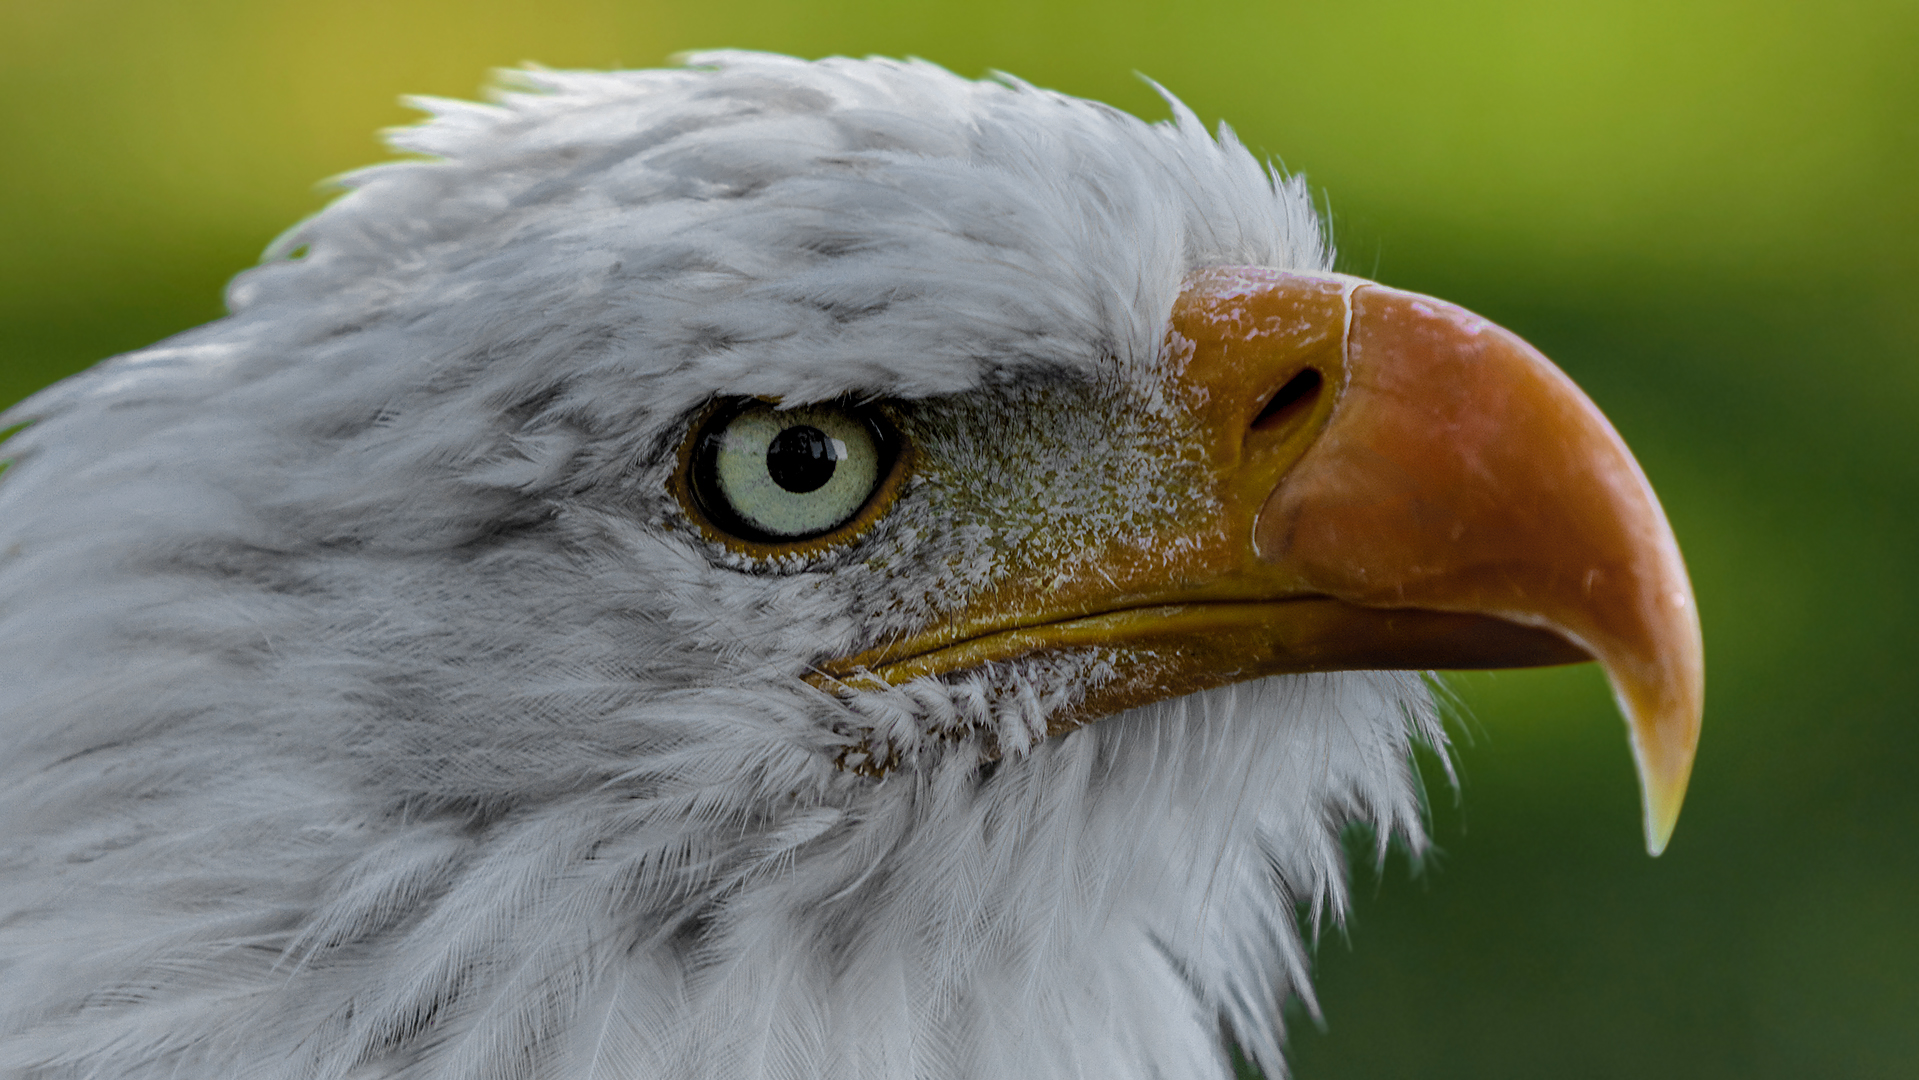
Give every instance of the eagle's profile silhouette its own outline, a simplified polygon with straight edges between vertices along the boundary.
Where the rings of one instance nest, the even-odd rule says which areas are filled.
[[[489,106],[428,100],[431,120],[392,137],[416,158],[370,168],[231,285],[230,317],[104,364],[17,407],[0,504],[0,1076],[24,1078],[586,1078],[1225,1077],[1232,1043],[1277,1077],[1282,1000],[1310,993],[1297,923],[1343,910],[1342,826],[1422,843],[1408,744],[1444,741],[1419,669],[1602,660],[1629,717],[1655,850],[1672,829],[1698,730],[1701,652],[1687,576],[1653,494],[1610,426],[1560,373],[1515,337],[1450,305],[1335,273],[1307,193],[1183,110],[1161,125],[1006,79],[975,84],[925,64],[710,53],[670,71],[523,74]]]

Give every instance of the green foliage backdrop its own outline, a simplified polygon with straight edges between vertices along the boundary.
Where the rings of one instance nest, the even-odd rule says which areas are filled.
[[[489,68],[532,60],[553,66],[654,66],[681,49],[733,45],[801,54],[916,54],[972,76],[996,69],[1158,118],[1166,110],[1134,73],[1150,75],[1323,189],[1346,269],[1459,301],[1519,331],[1560,362],[1615,419],[1663,496],[1696,578],[1709,647],[1708,721],[1688,811],[1665,858],[1643,856],[1625,739],[1600,679],[1591,668],[1464,677],[1460,793],[1429,771],[1440,852],[1422,871],[1361,869],[1355,917],[1318,946],[1324,1026],[1290,1008],[1299,1077],[1900,1077],[1919,1074],[1919,631],[1919,433],[1919,4],[1674,0],[1299,3],[959,2],[556,0],[305,0],[0,0],[0,146],[0,404],[103,358],[219,315],[220,286],[283,228],[323,203],[316,180],[381,158],[373,130],[409,121],[398,94],[473,95]]]

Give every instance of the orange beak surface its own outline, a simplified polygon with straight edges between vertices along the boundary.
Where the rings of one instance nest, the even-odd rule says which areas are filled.
[[[958,619],[825,668],[835,679],[874,678],[893,684],[1049,649],[1103,647],[1127,658],[1114,681],[1093,690],[1062,730],[1126,707],[1265,674],[1330,670],[1516,667],[1598,660],[1627,719],[1642,786],[1648,848],[1663,851],[1677,818],[1692,764],[1703,706],[1703,651],[1693,596],[1675,539],[1641,470],[1605,417],[1554,365],[1518,337],[1453,305],[1348,276],[1229,266],[1201,272],[1188,281],[1171,314],[1166,353],[1171,379],[1196,418],[1218,513],[1159,558],[1113,551],[1092,571],[1036,589],[1014,582]]]
[[[1363,609],[1457,613],[1539,630],[1603,665],[1627,720],[1642,784],[1648,850],[1663,851],[1677,819],[1694,756],[1703,708],[1703,648],[1693,595],[1675,538],[1644,474],[1607,420],[1562,372],[1518,337],[1451,304],[1355,279],[1307,277],[1256,270],[1218,270],[1191,283],[1173,322],[1224,381],[1250,374],[1278,352],[1255,346],[1281,327],[1344,325],[1341,346],[1311,358],[1340,389],[1331,417],[1264,500],[1252,533],[1260,558],[1295,575],[1305,588]],[[1434,666],[1502,667],[1567,659],[1543,641],[1534,646],[1494,633],[1462,633],[1454,656],[1432,655]],[[1384,667],[1419,659],[1386,655]]]

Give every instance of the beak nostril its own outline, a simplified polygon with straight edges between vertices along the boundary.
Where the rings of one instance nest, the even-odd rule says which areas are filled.
[[[1272,397],[1252,422],[1251,430],[1257,432],[1271,431],[1284,426],[1303,413],[1311,409],[1323,384],[1322,376],[1315,368],[1304,368],[1284,384]]]

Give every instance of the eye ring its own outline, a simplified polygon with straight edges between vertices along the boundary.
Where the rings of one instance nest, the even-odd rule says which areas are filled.
[[[689,427],[670,486],[689,517],[708,539],[755,558],[817,555],[852,542],[887,511],[901,487],[912,454],[886,406],[840,401],[787,408],[765,398],[719,399],[700,413]]]

